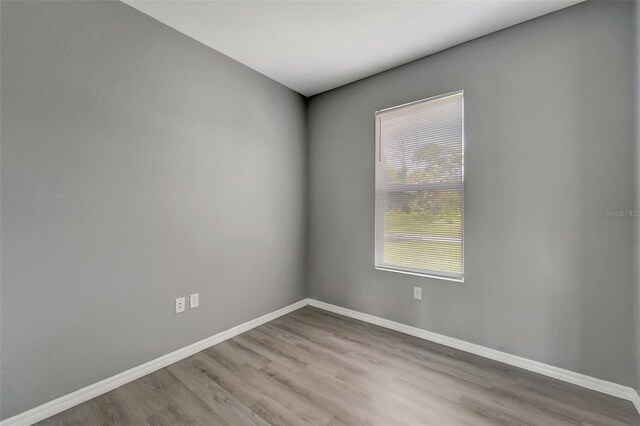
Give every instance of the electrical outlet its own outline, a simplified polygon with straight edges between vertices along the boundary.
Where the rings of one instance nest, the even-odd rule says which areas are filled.
[[[197,293],[190,295],[190,309],[193,309],[198,307],[199,305],[199,294]]]
[[[186,298],[183,297],[175,299],[175,313],[181,313],[185,311],[185,305],[186,307],[185,299]]]
[[[414,287],[414,299],[419,300],[423,299],[422,298],[422,288],[418,287]]]

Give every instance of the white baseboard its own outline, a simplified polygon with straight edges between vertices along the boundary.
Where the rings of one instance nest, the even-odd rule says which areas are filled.
[[[47,418],[160,369],[214,345],[307,305],[312,306],[403,333],[524,369],[586,388],[631,401],[640,414],[640,396],[633,388],[610,382],[524,358],[400,323],[312,299],[304,299],[295,303],[217,334],[208,338],[86,387],[0,422],[0,426],[27,426]]]
[[[29,410],[0,422],[0,426],[24,426],[31,425],[79,404],[89,400],[153,372],[242,333],[307,305],[309,299],[304,299],[300,301],[257,318],[175,351],[111,377]]]
[[[610,382],[521,357],[450,337],[364,313],[330,304],[309,298],[309,305],[332,312],[423,339],[474,354],[543,375],[567,382],[616,397],[631,401],[640,414],[640,396],[633,388]]]

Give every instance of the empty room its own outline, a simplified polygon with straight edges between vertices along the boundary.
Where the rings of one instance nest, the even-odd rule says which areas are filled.
[[[49,425],[438,425],[640,425],[640,2],[619,0],[338,0],[0,0],[0,426]]]

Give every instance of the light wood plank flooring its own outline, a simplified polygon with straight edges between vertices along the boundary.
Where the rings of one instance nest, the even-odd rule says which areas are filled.
[[[490,425],[498,424],[517,425],[597,425],[640,424],[640,417],[630,402],[608,396],[459,351],[311,307],[305,307],[41,422],[45,425],[288,425],[361,425]]]

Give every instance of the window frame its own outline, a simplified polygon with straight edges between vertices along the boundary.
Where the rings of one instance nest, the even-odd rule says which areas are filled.
[[[465,128],[464,89],[443,94],[423,99],[376,111],[375,116],[375,206],[375,221],[374,264],[376,270],[380,270],[457,282],[464,282],[465,276],[464,272],[465,218],[464,206],[465,160],[464,156],[466,139]],[[445,183],[384,185],[381,184],[382,171],[381,162],[381,120],[383,116],[391,112],[414,107],[437,100],[456,95],[462,95],[462,182],[449,182]],[[378,262],[377,250],[379,246],[384,254],[384,220],[379,218],[378,212],[384,213],[382,209],[383,195],[391,190],[412,191],[444,190],[451,189],[461,191],[461,274],[451,274],[441,271],[436,271],[389,264]],[[415,240],[424,240],[424,236]],[[432,237],[431,242],[438,238]]]

